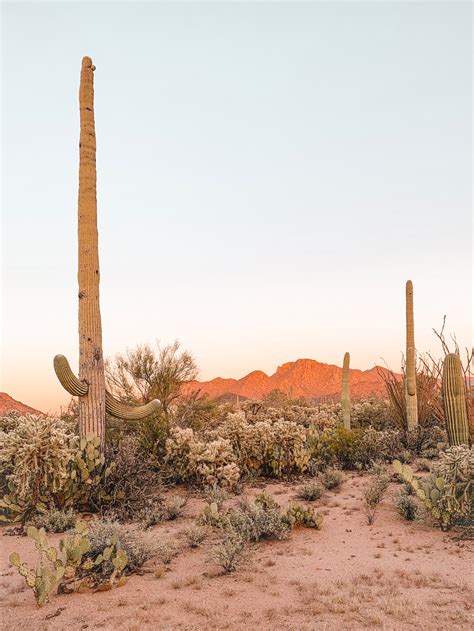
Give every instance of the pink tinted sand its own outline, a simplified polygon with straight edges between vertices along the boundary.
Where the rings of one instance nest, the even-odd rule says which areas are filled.
[[[36,557],[33,542],[23,537],[2,536],[1,541],[0,591],[3,609],[3,628],[10,630],[69,630],[94,629],[134,631],[144,630],[253,629],[272,630],[335,629],[467,629],[473,627],[472,540],[459,540],[455,533],[444,533],[424,523],[405,522],[395,511],[392,498],[401,488],[391,484],[372,527],[367,525],[363,507],[362,492],[371,477],[349,474],[341,488],[312,503],[325,517],[322,530],[295,529],[289,540],[259,543],[252,547],[244,566],[227,576],[210,558],[210,549],[215,542],[211,536],[199,549],[187,548],[183,530],[194,522],[204,503],[197,497],[190,498],[180,519],[153,527],[147,534],[151,541],[174,540],[181,552],[167,567],[156,561],[147,562],[143,576],[131,576],[126,585],[108,592],[52,596],[51,602],[38,610],[31,593],[14,570],[7,565],[11,550],[18,550],[28,563]],[[295,499],[298,483],[271,483],[245,487],[245,493],[251,497],[265,489],[285,508]]]

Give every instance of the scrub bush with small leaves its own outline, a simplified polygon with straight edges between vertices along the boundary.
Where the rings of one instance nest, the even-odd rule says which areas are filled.
[[[298,489],[297,498],[307,501],[314,501],[318,499],[323,495],[324,489],[322,485],[316,482],[311,482],[302,486]]]
[[[395,506],[398,512],[405,520],[410,521],[414,521],[417,516],[418,506],[413,496],[402,493],[395,499]]]
[[[208,532],[207,528],[202,526],[197,525],[188,527],[184,532],[188,546],[192,548],[196,548],[200,546],[202,542],[206,539]]]
[[[222,531],[219,543],[214,548],[212,554],[213,559],[223,568],[225,573],[230,573],[235,571],[244,559],[246,552],[246,542],[234,528],[226,528]]]
[[[77,520],[77,514],[70,509],[66,511],[60,509],[53,508],[41,510],[30,518],[27,523],[27,527],[31,525],[39,529],[44,528],[46,532],[57,533],[61,533],[73,528]]]
[[[382,500],[389,483],[389,478],[385,476],[377,476],[375,479],[364,492],[365,510],[368,524],[371,525],[374,523],[378,506]]]
[[[321,475],[321,481],[324,487],[329,490],[333,490],[336,488],[340,487],[343,481],[344,477],[343,473],[339,471],[334,469],[335,470],[328,470]]]

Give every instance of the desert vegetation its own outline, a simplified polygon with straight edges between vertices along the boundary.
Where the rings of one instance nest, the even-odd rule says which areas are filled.
[[[74,398],[67,412],[59,416],[10,413],[0,418],[0,518],[3,524],[2,588],[8,629],[113,628],[135,629],[178,628],[382,628],[470,628],[473,591],[468,583],[473,521],[473,473],[471,385],[457,347],[451,352],[440,334],[445,357],[440,364],[416,355],[413,283],[406,283],[406,354],[401,374],[385,371],[386,397],[363,400],[350,396],[349,352],[344,355],[339,402],[295,400],[279,391],[261,400],[220,402],[183,389],[198,374],[195,360],[178,344],[139,345],[105,362],[103,355],[99,292],[92,60],[84,57],[81,75],[81,164],[79,180],[79,377],[75,376],[64,356],[55,356],[54,366],[60,382]]]

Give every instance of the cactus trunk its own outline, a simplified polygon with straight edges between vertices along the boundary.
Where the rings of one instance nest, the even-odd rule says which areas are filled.
[[[105,380],[99,295],[99,267],[96,188],[96,139],[95,134],[93,73],[95,69],[89,57],[84,57],[82,61],[79,96],[80,108],[80,150],[78,216],[79,349],[79,379],[72,371],[66,358],[62,355],[56,355],[54,359],[54,368],[59,381],[70,394],[79,397],[79,425],[81,437],[91,433],[100,438],[101,451],[104,451],[105,420],[106,412],[112,416],[125,420],[141,420],[157,413],[161,407],[160,402],[155,400],[138,407],[128,405],[116,400],[110,392],[106,391]]]
[[[418,423],[418,412],[416,382],[416,358],[414,332],[413,286],[412,280],[408,280],[406,284],[406,363],[405,386],[407,429],[411,430],[417,427]]]
[[[100,437],[104,436],[105,424],[105,381],[102,342],[102,335],[99,296],[99,266],[96,187],[96,143],[94,113],[93,65],[90,57],[84,57],[82,64],[79,95],[80,107],[80,152],[78,214],[78,264],[79,304],[79,379],[88,385],[87,393],[79,398],[79,424],[81,434],[92,433]]]
[[[454,353],[446,355],[443,365],[442,386],[442,396],[449,444],[452,446],[465,444],[469,444],[469,428],[463,375],[461,363],[459,356]]]
[[[347,351],[344,356],[341,387],[341,397],[343,420],[343,424],[344,428],[350,430],[351,426],[351,412],[350,389],[350,372],[349,368],[350,364],[350,355]]]

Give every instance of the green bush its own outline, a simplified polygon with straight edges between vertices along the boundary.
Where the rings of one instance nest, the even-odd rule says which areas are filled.
[[[297,493],[297,497],[306,501],[314,501],[320,498],[324,491],[323,487],[319,483],[315,482],[311,482],[304,485],[299,488]]]
[[[242,562],[245,556],[246,550],[245,540],[241,537],[237,531],[232,528],[225,528],[221,533],[220,542],[214,547],[212,555],[214,560],[220,565],[221,565],[226,573],[234,572]]]
[[[402,517],[408,521],[414,521],[417,515],[418,507],[416,502],[412,495],[408,495],[403,493],[396,498],[395,502],[395,506],[397,510]]]
[[[39,529],[43,527],[46,532],[57,533],[61,533],[73,528],[77,520],[77,514],[70,509],[66,511],[64,510],[53,508],[41,510],[30,518],[27,523],[27,526],[34,526]]]
[[[321,481],[324,487],[329,490],[332,490],[339,487],[343,483],[344,476],[341,471],[335,470],[326,470],[321,476]]]
[[[145,561],[153,556],[154,550],[152,546],[146,540],[142,531],[124,526],[115,521],[105,520],[95,518],[89,524],[89,531],[88,535],[89,543],[89,549],[84,558],[94,559],[103,554],[106,549],[114,542],[124,551],[127,557],[127,562],[124,569],[130,573],[134,572],[143,565]],[[114,568],[111,562],[104,558],[101,568],[101,572],[102,576],[107,576],[112,573]]]

